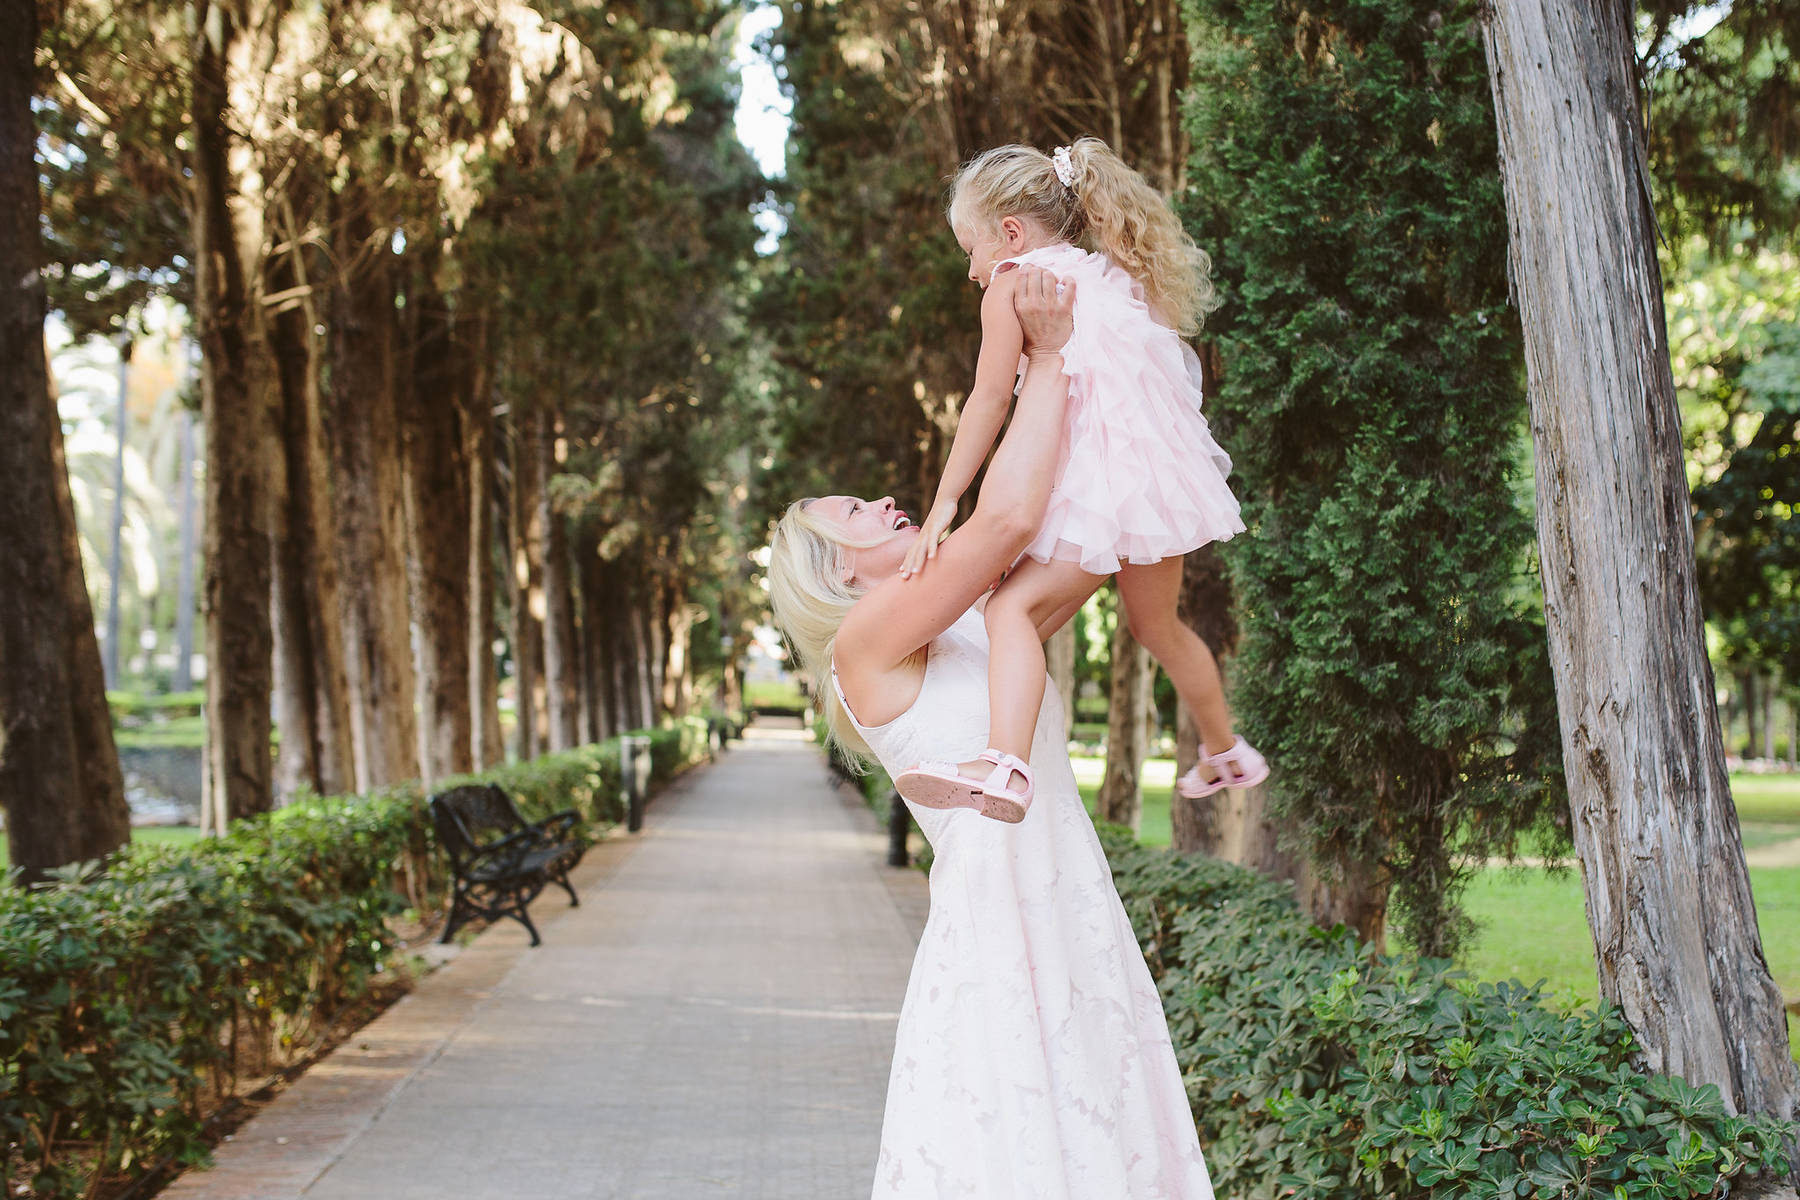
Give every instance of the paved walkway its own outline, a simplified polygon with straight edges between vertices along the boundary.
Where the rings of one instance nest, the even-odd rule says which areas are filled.
[[[675,783],[650,806],[643,834],[601,842],[577,871],[578,909],[552,888],[532,909],[546,944],[532,951],[514,922],[499,924],[295,1084],[219,1149],[214,1170],[191,1172],[162,1194],[168,1200],[515,1200],[703,1200],[854,1200],[870,1191],[895,1020],[925,908],[923,876],[883,866],[885,838],[858,796],[829,788],[822,760],[801,731],[752,729],[745,743]]]

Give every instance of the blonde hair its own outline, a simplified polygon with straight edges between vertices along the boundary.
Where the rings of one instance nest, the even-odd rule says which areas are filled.
[[[850,719],[830,679],[835,643],[842,622],[865,590],[843,578],[843,550],[879,542],[858,543],[846,538],[840,526],[807,510],[814,497],[792,502],[776,524],[767,574],[773,619],[793,650],[813,694],[820,698],[830,745],[842,750],[853,767],[863,767],[875,756]]]
[[[1163,196],[1100,140],[1083,136],[1069,147],[1073,178],[1067,187],[1059,180],[1052,157],[1025,145],[1009,145],[990,149],[963,166],[953,180],[948,218],[957,229],[992,231],[1006,216],[1031,216],[1057,239],[1075,242],[1084,238],[1143,285],[1149,304],[1185,335],[1197,332],[1206,314],[1218,307],[1209,256],[1195,244]]]

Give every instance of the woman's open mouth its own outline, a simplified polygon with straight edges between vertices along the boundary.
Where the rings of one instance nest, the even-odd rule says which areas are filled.
[[[893,528],[897,530],[910,527],[912,523],[907,515],[902,511],[896,513]]]

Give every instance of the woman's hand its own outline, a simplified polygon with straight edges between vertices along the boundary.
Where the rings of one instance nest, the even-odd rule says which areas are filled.
[[[955,505],[935,504],[919,527],[920,531],[902,562],[899,572],[901,578],[907,579],[920,572],[928,560],[935,557],[939,543],[947,532],[956,514]]]
[[[1027,356],[1057,355],[1073,334],[1072,310],[1076,287],[1074,281],[1060,282],[1049,271],[1030,265],[1020,265],[1016,270],[1017,279],[1014,294],[1014,308],[1025,337]]]

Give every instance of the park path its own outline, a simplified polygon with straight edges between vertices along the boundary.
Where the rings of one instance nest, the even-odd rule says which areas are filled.
[[[532,951],[514,921],[497,925],[289,1088],[218,1150],[214,1169],[190,1172],[161,1194],[168,1200],[514,1200],[704,1200],[851,1200],[870,1192],[897,1011],[926,907],[922,875],[884,866],[885,838],[859,796],[830,788],[821,758],[801,730],[750,729],[743,744],[674,783],[650,805],[643,834],[602,841],[577,871],[578,909],[552,888],[532,907],[546,944]]]

